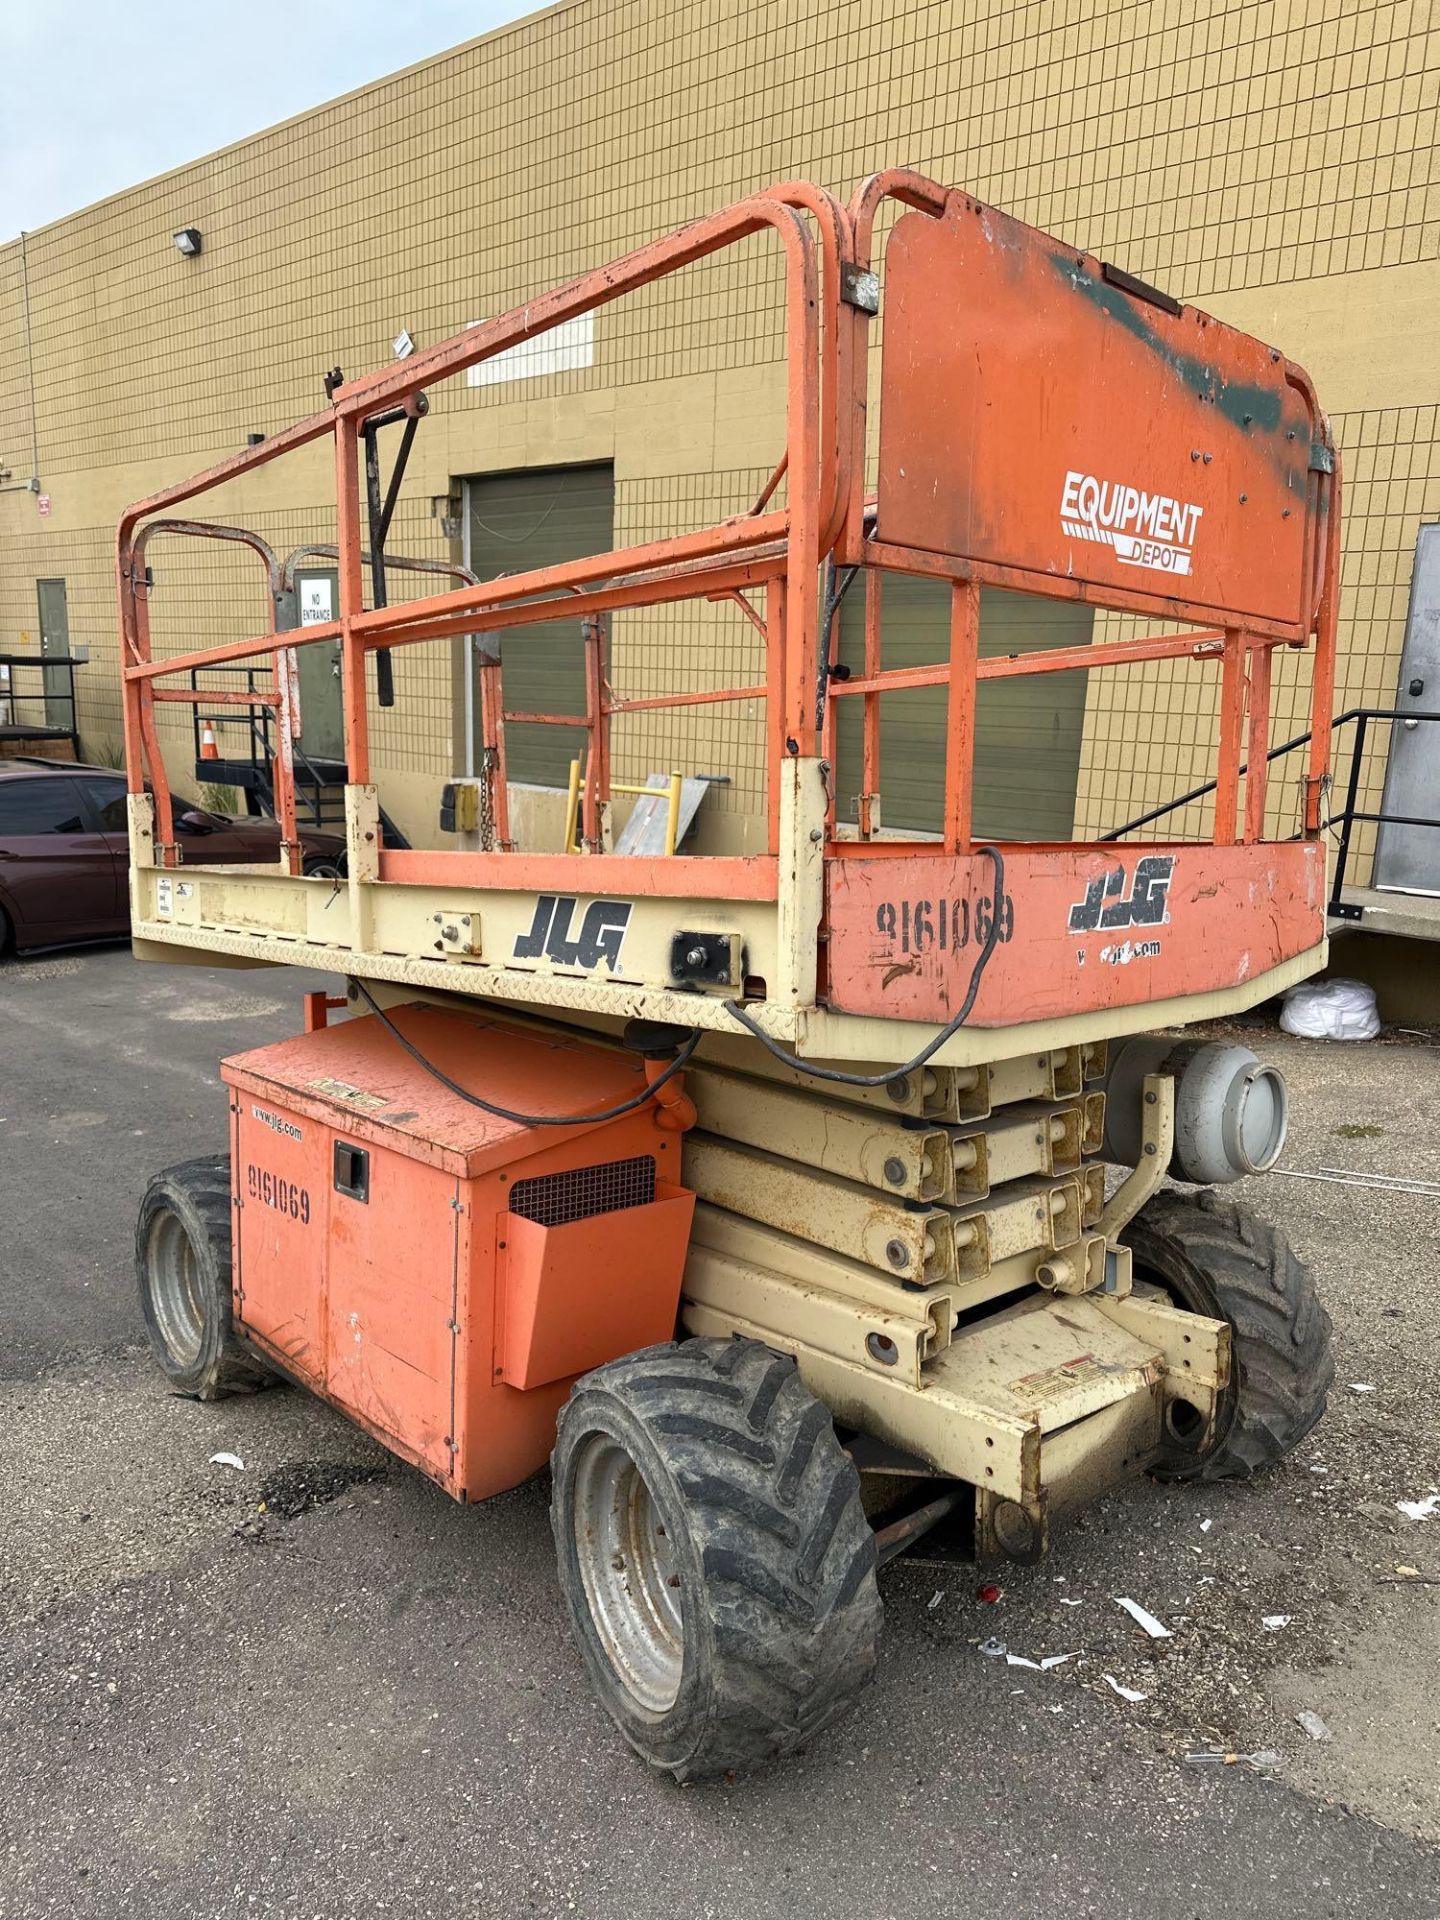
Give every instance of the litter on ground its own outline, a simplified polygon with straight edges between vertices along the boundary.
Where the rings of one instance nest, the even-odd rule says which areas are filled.
[[[1172,1637],[1171,1630],[1145,1608],[1131,1598],[1114,1596],[1116,1603],[1129,1613],[1149,1637],[1157,1639]]]
[[[238,1471],[245,1471],[245,1463],[241,1457],[231,1452],[221,1451],[211,1455],[209,1464],[218,1464],[230,1467]]]
[[[1329,1728],[1320,1715],[1310,1710],[1302,1710],[1295,1715],[1297,1723],[1313,1741],[1329,1741],[1332,1736]]]
[[[1292,1616],[1281,1614],[1262,1616],[1262,1626],[1266,1631],[1273,1632],[1281,1630],[1291,1624]]]
[[[1146,1693],[1123,1685],[1107,1672],[1101,1675],[1103,1679],[1118,1696],[1130,1702],[1143,1702],[1149,1697]]]
[[[1435,1516],[1440,1510],[1440,1493],[1433,1493],[1423,1499],[1414,1501],[1398,1501],[1396,1505],[1398,1510],[1407,1517],[1413,1520],[1424,1520]]]

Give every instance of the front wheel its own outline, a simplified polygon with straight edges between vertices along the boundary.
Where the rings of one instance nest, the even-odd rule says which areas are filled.
[[[1212,1438],[1204,1451],[1163,1459],[1154,1470],[1160,1478],[1247,1479],[1281,1460],[1308,1434],[1323,1414],[1334,1373],[1330,1320],[1318,1296],[1312,1270],[1293,1251],[1284,1235],[1259,1217],[1206,1189],[1196,1193],[1159,1192],[1139,1211],[1122,1236],[1132,1250],[1136,1280],[1158,1284],[1180,1308],[1228,1323],[1231,1330],[1231,1375],[1217,1411]]]
[[[628,1741],[649,1763],[682,1781],[739,1770],[796,1750],[843,1712],[873,1672],[882,1614],[873,1537],[861,1505],[858,1473],[838,1444],[829,1412],[804,1388],[791,1358],[740,1338],[700,1339],[649,1349],[608,1364],[578,1382],[559,1420],[553,1467],[552,1516],[564,1602],[594,1689]]]
[[[143,1197],[136,1233],[137,1280],[147,1332],[156,1361],[178,1393],[209,1401],[234,1392],[254,1392],[275,1377],[234,1337],[232,1320],[230,1156],[224,1154],[197,1159],[169,1169],[151,1180]]]

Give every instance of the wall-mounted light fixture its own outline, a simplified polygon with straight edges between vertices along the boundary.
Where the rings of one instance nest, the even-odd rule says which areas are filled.
[[[202,250],[202,236],[199,229],[192,227],[186,227],[174,233],[173,242],[178,252],[187,257],[198,256]]]

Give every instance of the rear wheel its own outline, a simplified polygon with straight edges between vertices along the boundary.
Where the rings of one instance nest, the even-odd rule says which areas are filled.
[[[228,1154],[191,1160],[152,1178],[142,1201],[136,1235],[137,1278],[146,1328],[155,1358],[177,1392],[212,1401],[232,1392],[254,1392],[274,1377],[233,1335],[231,1282],[231,1202]]]
[[[318,856],[305,862],[303,871],[306,877],[341,879],[345,877],[343,856]]]
[[[749,1340],[693,1339],[627,1356],[581,1379],[560,1416],[553,1468],[552,1518],[566,1609],[595,1691],[630,1743],[646,1760],[683,1781],[750,1767],[800,1747],[844,1711],[872,1674],[882,1617],[873,1538],[861,1505],[858,1473],[838,1444],[829,1413],[802,1385],[792,1359]]]
[[[1311,1268],[1294,1253],[1284,1235],[1259,1217],[1206,1189],[1194,1194],[1160,1191],[1141,1209],[1122,1236],[1132,1249],[1136,1279],[1158,1284],[1180,1308],[1228,1322],[1231,1330],[1231,1378],[1222,1396],[1210,1442],[1199,1454],[1181,1449],[1154,1469],[1162,1479],[1247,1479],[1282,1459],[1307,1435],[1323,1414],[1334,1374],[1330,1320],[1318,1296]]]

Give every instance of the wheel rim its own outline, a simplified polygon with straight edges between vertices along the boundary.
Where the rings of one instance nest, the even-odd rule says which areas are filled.
[[[616,1675],[639,1706],[656,1715],[669,1711],[678,1697],[683,1669],[684,1631],[680,1581],[674,1547],[642,1472],[624,1446],[607,1434],[593,1434],[577,1456],[574,1474],[573,1524],[578,1563],[591,1619]]]
[[[191,1367],[199,1358],[204,1336],[203,1296],[195,1248],[179,1215],[168,1209],[157,1214],[151,1224],[148,1241],[149,1294],[163,1341],[176,1363]]]
[[[306,870],[309,877],[332,879],[338,879],[342,877],[338,863],[326,860],[313,862]]]

